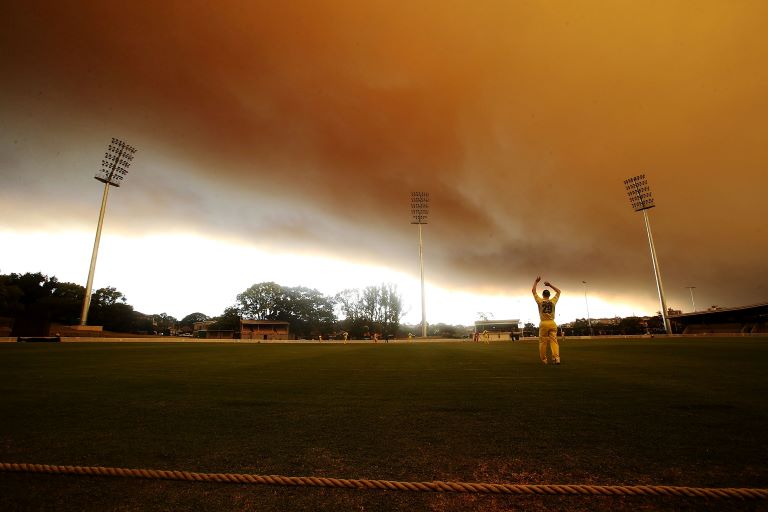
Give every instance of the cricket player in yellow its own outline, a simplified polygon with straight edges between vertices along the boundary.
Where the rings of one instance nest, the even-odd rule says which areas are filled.
[[[559,345],[557,339],[557,325],[555,322],[555,307],[560,296],[561,290],[547,281],[544,285],[553,288],[557,294],[550,300],[550,291],[545,289],[542,293],[543,298],[538,295],[537,290],[537,286],[542,277],[538,276],[535,281],[532,288],[532,292],[537,303],[540,317],[539,335],[540,339],[539,348],[541,361],[545,364],[548,364],[547,351],[547,345],[549,345],[551,351],[553,364],[560,365]]]

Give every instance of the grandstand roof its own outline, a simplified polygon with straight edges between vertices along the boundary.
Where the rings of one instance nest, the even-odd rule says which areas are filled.
[[[509,319],[507,320],[481,320],[475,321],[475,325],[479,326],[500,325],[508,325],[512,324],[517,325],[521,321],[518,319]]]
[[[692,323],[698,321],[702,321],[715,322],[727,319],[738,318],[745,318],[768,317],[768,303],[764,303],[735,307],[711,309],[676,315],[669,315],[671,320],[679,321],[685,323]]]

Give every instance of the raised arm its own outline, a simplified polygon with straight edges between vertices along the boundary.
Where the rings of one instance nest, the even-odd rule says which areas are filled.
[[[532,287],[532,292],[534,296],[537,296],[537,286],[540,281],[541,281],[541,277],[539,275],[535,280]]]
[[[559,297],[561,291],[559,288],[547,281],[545,284],[546,286],[550,287],[555,290],[556,294],[556,297]]]

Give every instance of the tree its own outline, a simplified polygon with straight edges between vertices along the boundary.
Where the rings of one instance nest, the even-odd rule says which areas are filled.
[[[631,317],[626,317],[621,319],[619,323],[619,327],[623,334],[633,335],[642,334],[646,334],[646,325],[644,321],[638,317],[635,316]]]
[[[375,286],[368,286],[363,289],[360,295],[360,302],[358,306],[363,318],[369,323],[375,332],[380,332],[382,319],[381,308],[379,302],[379,289]]]
[[[51,321],[67,325],[73,325],[79,322],[82,311],[82,305],[85,292],[85,288],[77,284],[57,281],[52,291],[51,295],[41,300],[41,303],[45,304],[50,312]]]
[[[572,322],[571,326],[572,330],[571,335],[576,336],[590,336],[590,322],[586,319],[577,319]],[[592,321],[592,332],[597,333],[596,326],[597,325],[595,321]]]
[[[67,324],[73,324],[78,322],[84,293],[84,287],[73,283],[59,282],[55,276],[49,277],[41,273],[35,273],[0,275],[0,316],[15,318],[24,318],[27,323],[35,323],[35,318],[40,319],[43,323],[52,322]]]
[[[537,328],[534,323],[528,322],[524,324],[523,334],[524,338],[526,336],[536,336],[538,335]]]
[[[382,327],[385,335],[397,333],[399,325],[403,312],[402,301],[402,297],[397,289],[397,284],[389,283],[379,285],[379,297],[381,302],[382,314]]]
[[[26,306],[37,303],[42,299],[51,295],[58,281],[55,277],[50,278],[42,273],[38,272],[37,273],[15,274],[10,275],[12,284],[16,285],[22,292],[21,303]]]
[[[243,292],[237,295],[237,306],[243,318],[255,320],[276,320],[280,310],[280,301],[283,295],[283,291],[281,286],[273,282],[262,282],[251,286]]]
[[[244,319],[261,320],[277,320],[290,322],[290,331],[298,336],[313,336],[333,330],[336,319],[334,312],[334,299],[326,296],[317,290],[304,287],[284,287],[273,282],[264,282],[253,285],[237,296],[237,307]]]
[[[91,306],[106,307],[119,303],[126,304],[127,300],[124,295],[113,287],[107,287],[105,288],[100,288],[93,292],[91,300]]]
[[[154,330],[161,334],[166,335],[170,335],[171,330],[175,330],[177,322],[176,318],[163,312],[164,313],[152,315],[153,324],[156,328]]]
[[[0,276],[0,316],[5,317],[16,317],[20,312],[24,310],[24,304],[22,300],[24,296],[24,292],[14,278],[15,274],[5,275]]]
[[[660,334],[665,332],[665,328],[662,317],[659,313],[657,316],[653,316],[648,318],[646,322],[647,322],[648,332],[652,334]]]
[[[364,338],[369,331],[369,320],[364,314],[362,310],[362,301],[360,289],[346,289],[336,294],[335,301],[336,308],[340,316],[345,317],[340,323],[341,329],[349,333],[350,337],[355,338]]]
[[[336,303],[341,313],[345,315],[345,319],[341,323],[342,327],[354,337],[361,337],[365,335],[369,326],[375,332],[380,332],[385,335],[396,334],[403,314],[402,299],[395,284],[387,283],[376,286],[368,286],[362,290],[354,289],[347,289],[336,295]]]
[[[235,306],[231,306],[226,308],[224,312],[221,316],[214,318],[215,322],[208,327],[209,330],[229,330],[238,331],[240,328],[241,312],[239,308]]]
[[[192,328],[195,322],[202,322],[207,321],[211,318],[204,314],[199,312],[195,312],[188,315],[182,318],[179,322],[179,326],[185,328],[187,327]]]
[[[204,314],[199,312],[195,312],[187,315],[181,319],[178,323],[178,328],[179,332],[184,333],[192,333],[194,329],[194,324],[197,322],[203,322],[207,321],[211,318]]]
[[[283,288],[282,293],[278,301],[278,310],[277,319],[289,322],[291,331],[298,335],[305,336],[312,336],[326,333],[333,330],[336,319],[334,312],[334,298],[327,297],[317,290],[304,287],[294,287],[292,288]]]
[[[143,334],[152,334],[156,332],[156,327],[154,324],[153,316],[140,313],[133,311],[134,320],[131,332]]]
[[[141,320],[138,313],[134,311],[133,306],[127,304],[127,299],[124,294],[113,287],[104,287],[93,292],[90,305],[89,314],[89,323],[96,325],[102,325],[106,331],[123,332],[133,332],[137,330],[141,330]]]
[[[464,327],[459,325],[453,325],[442,323],[438,323],[438,324],[431,326],[430,330],[433,335],[443,338],[463,338],[468,330]]]
[[[103,311],[103,320],[101,323],[106,331],[133,333],[136,329],[137,314],[134,310],[133,306],[122,302],[118,302],[105,307]]]

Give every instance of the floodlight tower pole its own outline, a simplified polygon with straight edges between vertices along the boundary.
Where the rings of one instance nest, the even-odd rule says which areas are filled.
[[[419,238],[419,247],[420,269],[421,304],[422,316],[422,337],[426,337],[427,335],[426,310],[425,299],[424,265],[423,258],[423,248],[422,225],[418,224]]]
[[[688,286],[685,288],[689,289],[691,297],[693,312],[696,312],[694,297],[694,295],[693,290],[697,287],[693,286]]]
[[[647,233],[652,260],[657,284],[657,290],[659,295],[662,317],[665,328],[667,334],[671,334],[671,327],[670,322],[667,316],[667,307],[664,294],[662,279],[655,247],[652,235],[649,217],[646,209],[643,210],[644,221]]]
[[[104,183],[104,188],[95,238],[81,315],[80,326],[87,326],[87,319],[90,306],[93,281],[101,235],[110,186],[119,187],[121,182],[125,177],[136,149],[120,140],[113,138],[102,161],[102,168],[94,178]]]
[[[593,331],[591,323],[591,319],[589,311],[587,292],[587,282],[585,281],[581,281],[584,285],[584,290],[586,309],[587,315],[588,325],[590,336],[593,336]]]
[[[411,192],[411,208],[412,220],[411,224],[417,224],[419,233],[419,247],[420,269],[421,291],[421,303],[422,315],[421,326],[421,337],[427,337],[426,306],[424,277],[423,244],[422,225],[427,224],[429,204],[429,192]]]
[[[87,318],[90,306],[92,287],[101,235],[110,185],[105,182],[96,234],[92,254],[87,282],[83,304],[81,315],[81,320],[80,325],[87,325]]]
[[[662,319],[666,333],[671,335],[672,331],[671,326],[667,313],[667,308],[664,293],[662,279],[648,215],[647,210],[655,206],[645,175],[643,174],[624,181],[631,204],[635,211],[642,211],[655,275],[661,310]]]

